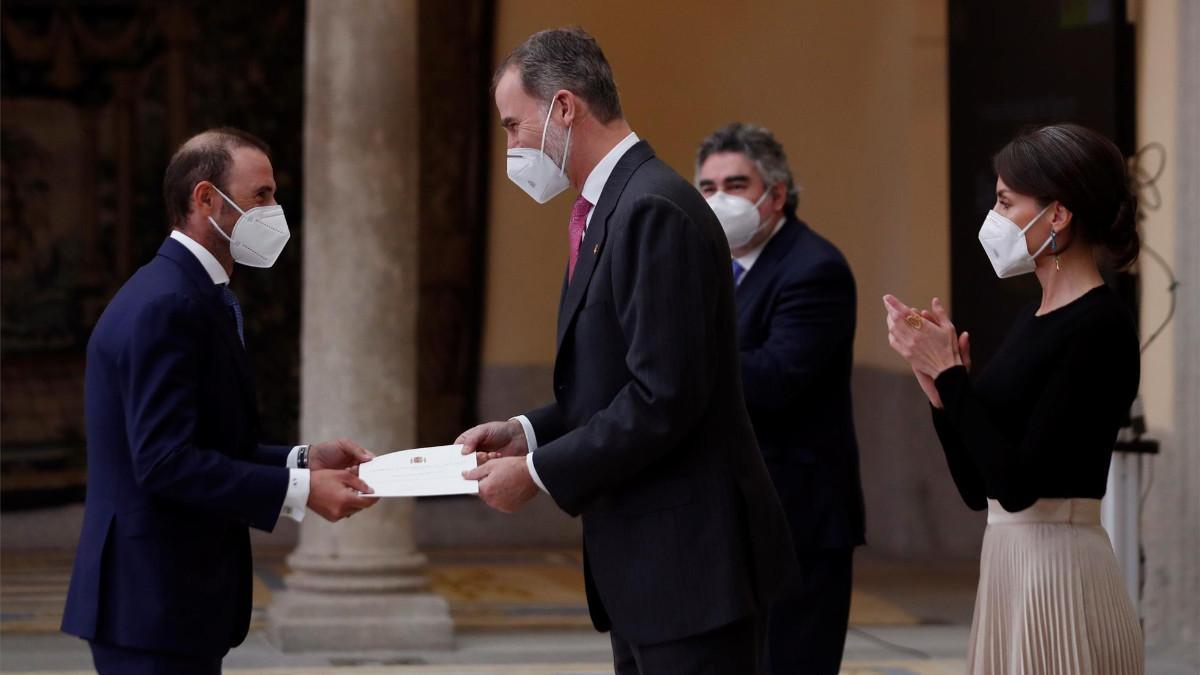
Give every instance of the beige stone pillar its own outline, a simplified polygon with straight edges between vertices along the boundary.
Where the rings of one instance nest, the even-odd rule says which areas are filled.
[[[309,0],[307,22],[302,350],[301,432],[306,441],[346,436],[377,452],[413,446],[416,436],[418,260],[417,166],[417,0]],[[431,648],[452,646],[453,628],[446,602],[429,590],[424,557],[416,550],[411,531],[412,501],[389,499],[349,519],[333,525],[310,512],[302,524],[299,544],[288,560],[292,572],[268,612],[269,635],[284,651]]]

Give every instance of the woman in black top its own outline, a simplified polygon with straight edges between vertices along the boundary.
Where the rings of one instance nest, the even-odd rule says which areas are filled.
[[[1105,254],[1118,269],[1134,263],[1139,247],[1134,218],[1136,207],[1120,151],[1104,137],[1076,125],[1054,125],[1020,135],[996,155],[997,201],[980,231],[980,242],[1001,279],[1034,271],[1042,287],[1042,301],[1022,312],[988,367],[976,377],[969,377],[969,335],[958,334],[939,299],[933,299],[931,312],[912,309],[893,296],[884,296],[891,346],[907,360],[932,405],[934,422],[956,486],[969,508],[989,511],[968,663],[973,673],[1143,673],[1143,641],[1134,608],[1122,584],[1110,541],[1099,523],[1099,512],[1116,435],[1138,390],[1140,348],[1132,317],[1101,278],[1096,258]]]

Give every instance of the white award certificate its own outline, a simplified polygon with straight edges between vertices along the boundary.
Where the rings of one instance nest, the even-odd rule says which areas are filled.
[[[375,491],[367,497],[406,497],[463,494],[478,494],[478,481],[463,478],[462,473],[477,467],[475,453],[462,455],[462,445],[451,445],[391,452],[359,465],[359,477]]]

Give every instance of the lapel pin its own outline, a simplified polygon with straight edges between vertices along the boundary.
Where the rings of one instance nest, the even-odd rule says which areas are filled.
[[[598,255],[600,249],[600,245],[596,244],[594,247],[593,252],[594,255]]]

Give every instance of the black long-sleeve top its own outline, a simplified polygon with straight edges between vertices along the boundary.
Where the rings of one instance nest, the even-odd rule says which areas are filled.
[[[1138,389],[1140,366],[1139,342],[1132,318],[1113,291],[1101,285],[1064,307],[1038,317],[1035,305],[1023,311],[986,369],[973,382],[962,365],[946,370],[935,381],[944,408],[934,410],[933,419],[953,478],[965,503],[974,510],[985,510],[988,498],[996,499],[1009,512],[1024,510],[1040,498],[1100,498],[1104,495],[1114,442]]]

